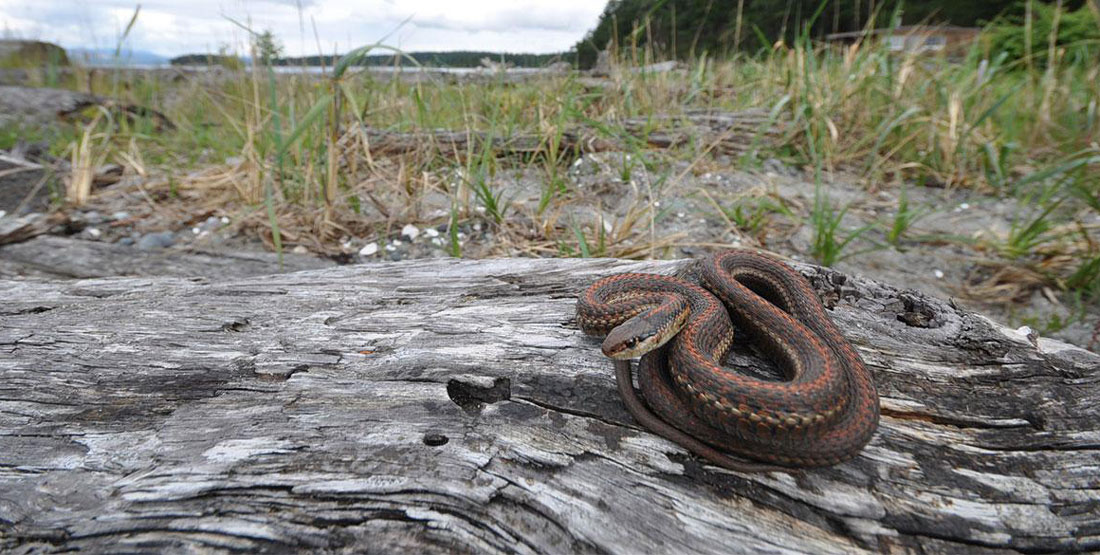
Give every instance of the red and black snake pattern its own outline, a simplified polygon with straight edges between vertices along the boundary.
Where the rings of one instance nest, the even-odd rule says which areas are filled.
[[[679,278],[649,274],[619,274],[598,280],[578,298],[578,320],[585,333],[607,336],[603,352],[616,359],[616,374],[620,391],[629,410],[641,424],[721,466],[746,471],[832,465],[854,457],[872,437],[879,420],[878,396],[868,369],[831,320],[806,279],[774,257],[736,249],[711,255],[701,261],[699,271],[704,288]],[[758,379],[722,365],[732,343],[734,324],[784,373],[785,381]],[[645,405],[638,398],[631,380],[628,358],[641,354],[638,383]],[[730,453],[771,464],[752,464],[729,457]]]

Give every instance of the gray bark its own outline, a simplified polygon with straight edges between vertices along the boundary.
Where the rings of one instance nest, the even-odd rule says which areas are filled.
[[[618,553],[1070,551],[1100,549],[1100,356],[1056,341],[1031,340],[935,298],[810,266],[801,266],[874,374],[882,396],[883,423],[868,447],[851,463],[794,474],[739,474],[703,464],[682,449],[636,426],[616,395],[610,364],[574,324],[575,295],[598,276],[625,271],[673,271],[680,263],[601,260],[449,260],[350,266],[236,281],[120,277],[69,282],[0,281],[0,548],[17,553],[70,550],[213,550],[530,553]]]

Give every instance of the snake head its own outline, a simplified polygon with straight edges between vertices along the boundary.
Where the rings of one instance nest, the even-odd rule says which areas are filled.
[[[666,318],[656,323],[646,314],[638,315],[624,322],[610,331],[602,344],[602,351],[605,356],[618,360],[624,360],[639,357],[662,346],[676,334],[682,326],[686,318],[686,312],[682,317]]]

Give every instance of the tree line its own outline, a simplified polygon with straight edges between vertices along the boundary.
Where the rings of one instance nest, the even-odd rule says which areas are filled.
[[[724,55],[740,50],[754,51],[769,47],[780,39],[788,43],[805,31],[813,38],[823,38],[828,34],[888,26],[895,22],[906,25],[925,23],[964,26],[979,26],[995,20],[1000,16],[1018,16],[1024,12],[1026,3],[1022,0],[986,0],[980,1],[932,0],[610,0],[596,26],[572,48],[572,57],[581,67],[591,67],[598,52],[608,47],[648,49],[663,57],[683,59],[693,58],[705,53]],[[1068,0],[1061,3],[1066,11],[1079,10],[1087,0]]]

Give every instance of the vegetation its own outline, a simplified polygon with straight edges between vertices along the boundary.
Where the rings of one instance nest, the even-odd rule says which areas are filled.
[[[176,132],[158,132],[155,121],[90,118],[53,140],[54,151],[77,159],[117,161],[148,177],[145,187],[159,203],[200,203],[208,210],[236,211],[236,228],[280,249],[299,247],[337,255],[345,238],[386,239],[408,224],[439,228],[441,245],[453,256],[499,255],[661,257],[678,247],[705,244],[660,228],[679,216],[675,204],[697,199],[725,223],[731,236],[754,245],[805,232],[804,254],[827,264],[856,259],[868,249],[950,243],[981,261],[968,293],[987,300],[1024,299],[1035,290],[1059,291],[1083,304],[1100,302],[1100,106],[1100,60],[1077,55],[1052,24],[1042,65],[1037,51],[1020,61],[977,44],[962,61],[893,53],[871,43],[858,43],[841,51],[813,41],[817,20],[808,20],[801,36],[750,55],[712,56],[699,47],[686,72],[663,74],[622,72],[599,87],[568,74],[549,74],[519,83],[490,78],[452,81],[391,79],[348,69],[374,59],[413,65],[424,59],[369,46],[344,55],[324,77],[302,71],[280,74],[259,65],[213,80],[159,81],[156,74],[79,74],[65,85],[81,90],[104,90],[106,79],[128,79],[117,93],[126,103],[157,106],[180,125]],[[731,157],[717,154],[713,145],[691,140],[665,151],[651,150],[623,120],[640,117],[647,131],[660,128],[662,115],[749,109],[767,113],[744,150]],[[1004,200],[1019,208],[1007,228],[961,238],[942,230],[915,230],[945,208],[914,204],[915,193],[928,187],[947,194],[965,190]],[[728,195],[698,184],[707,173],[761,168],[771,158],[807,172],[818,185],[803,202],[766,188]],[[464,149],[443,149],[427,140],[415,151],[384,157],[371,154],[365,128],[395,133],[451,129],[472,137]],[[874,222],[855,217],[864,204],[833,196],[828,181],[842,171],[873,192],[890,191],[897,200]],[[581,159],[566,143],[567,134],[579,128],[597,130],[595,139],[620,141],[624,151]],[[538,146],[518,157],[493,150],[493,138],[538,136]],[[578,163],[604,164],[603,182],[585,185],[574,176]],[[655,41],[638,55],[621,48],[618,63],[657,57]],[[476,228],[491,238],[487,247],[478,249],[466,241]],[[518,176],[528,176],[538,189],[524,190]]]
[[[990,29],[990,49],[995,52],[1003,52],[1012,60],[1031,60],[1044,65],[1053,51],[1066,59],[1095,60],[1100,56],[1100,7],[1093,5],[1082,6],[1075,11],[1061,11],[1054,6],[1036,2],[1029,7],[1026,1],[1019,1],[996,20]]]
[[[694,59],[705,53],[723,57],[737,51],[757,52],[779,42],[791,44],[804,34],[820,40],[827,34],[902,24],[934,23],[961,26],[981,26],[1007,11],[1011,14],[1004,31],[1014,26],[1022,30],[1026,0],[995,0],[976,2],[964,2],[956,0],[879,0],[847,2],[820,0],[742,0],[723,2],[711,0],[612,0],[607,5],[596,27],[574,46],[573,52],[580,67],[587,68],[594,64],[598,52],[608,47],[625,49],[633,55],[639,52],[650,52],[659,58]],[[1063,7],[1080,10],[1074,15],[1062,13],[1076,31],[1066,37],[1068,41],[1083,38],[1087,30],[1085,0],[1059,2]],[[1034,3],[1040,18],[1030,36],[1044,45],[1049,33],[1054,0]]]

